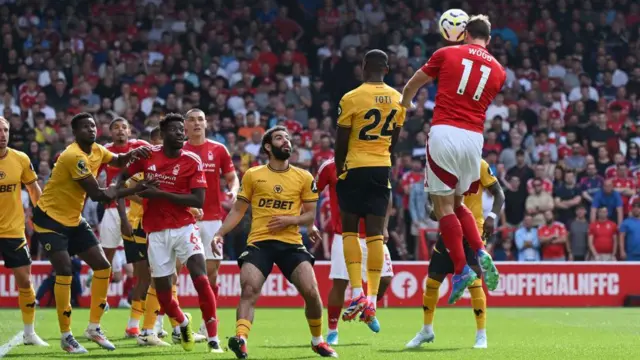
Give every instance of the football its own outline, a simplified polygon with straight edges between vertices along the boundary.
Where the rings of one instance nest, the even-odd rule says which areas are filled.
[[[469,18],[468,14],[464,11],[459,9],[450,9],[441,15],[439,22],[439,30],[444,39],[450,42],[454,42],[455,43],[463,41],[465,36],[465,28]]]

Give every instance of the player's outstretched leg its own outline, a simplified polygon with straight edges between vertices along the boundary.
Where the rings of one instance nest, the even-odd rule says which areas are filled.
[[[91,284],[91,298],[89,322],[88,326],[84,334],[86,338],[96,343],[103,348],[109,350],[115,350],[115,346],[109,341],[100,326],[100,321],[107,305],[107,296],[111,274],[111,266],[107,260],[100,246],[96,245],[80,253],[79,256],[93,270],[93,274]]]
[[[168,317],[172,328],[172,340],[174,344],[181,344],[182,340],[181,330],[180,325],[174,318]],[[180,302],[178,297],[177,284],[178,278],[177,274],[179,274],[183,266],[178,260],[176,267],[176,274],[173,275],[172,280],[172,294],[173,298],[179,306]],[[163,328],[165,311],[162,307],[159,313],[157,319],[155,327],[156,332],[161,339],[165,336],[160,334],[164,332]],[[207,339],[207,337],[198,333],[199,332],[194,332],[193,335],[194,341],[197,343],[205,342]]]
[[[476,338],[474,348],[482,349],[487,348],[486,321],[486,296],[483,288],[481,279],[478,279],[468,288],[471,296],[471,303],[477,327]]]
[[[146,296],[145,311],[142,328],[140,334],[137,338],[137,343],[142,346],[169,346],[171,345],[161,340],[159,335],[154,328],[158,314],[160,310],[160,305],[156,295],[156,291],[152,283],[148,289]],[[164,331],[163,337],[169,335],[162,328],[161,331]]]
[[[456,201],[455,214],[461,225],[463,234],[470,246],[476,253],[478,258],[478,262],[482,270],[488,289],[492,291],[496,289],[499,281],[499,273],[490,255],[486,250],[480,233],[477,227],[475,219],[471,211],[462,203],[464,197],[456,197]]]
[[[406,344],[406,348],[416,348],[425,343],[429,343],[435,341],[435,334],[433,330],[433,321],[438,300],[439,300],[439,289],[444,278],[444,275],[429,274],[426,282],[425,291],[423,295],[423,326],[413,339]]]
[[[201,253],[195,253],[187,259],[186,264],[188,269],[199,299],[199,303],[202,314],[202,319],[205,324],[208,337],[208,344],[210,353],[222,353],[223,351],[219,344],[219,340],[217,335],[218,329],[218,321],[216,309],[216,298],[210,285],[207,273],[207,269],[204,255]]]
[[[345,299],[345,292],[348,285],[348,280],[341,279],[333,279],[332,287],[329,293],[327,310],[328,314],[328,324],[327,343],[330,345],[338,345],[338,324],[340,315]]]
[[[241,295],[237,310],[236,319],[236,329],[235,336],[228,339],[228,346],[234,353],[238,359],[246,359],[248,355],[247,343],[253,320],[255,305],[258,299],[266,278],[265,274],[255,265],[249,261],[254,261],[258,262],[260,260],[252,258],[253,254],[249,253],[243,261],[240,271]],[[270,272],[273,263],[269,263],[269,270]]]
[[[207,275],[216,300],[217,300],[219,288],[217,284],[217,280],[218,272],[220,265],[220,260],[213,260],[206,258]],[[209,334],[207,333],[206,324],[203,322],[197,334],[204,336],[209,337]],[[218,339],[218,334],[216,333],[211,335]],[[206,250],[205,252],[205,257],[210,255]],[[212,247],[204,244],[205,249]]]
[[[171,289],[172,287],[172,274],[159,277],[154,277],[153,281],[154,281],[156,288],[156,294],[161,307],[163,308],[168,316],[173,319],[179,324],[181,333],[181,342],[182,346],[185,351],[192,351],[195,345],[195,342],[193,336],[191,315],[183,312],[180,308],[176,300],[173,298]]]
[[[23,345],[30,345],[47,347],[50,345],[42,340],[35,332],[34,324],[35,320],[35,314],[36,300],[34,290],[30,280],[31,268],[28,253],[24,255],[26,265],[12,268],[13,273],[18,287],[19,295],[19,305],[22,316],[24,326],[23,337]],[[17,251],[25,252],[23,247]]]
[[[289,277],[291,281],[304,299],[305,303],[305,313],[312,337],[311,340],[312,350],[322,357],[338,357],[338,355],[324,340],[322,334],[322,315],[323,307],[321,298],[319,292],[317,282],[312,264],[308,261],[302,261],[294,268]],[[288,270],[281,268],[286,276]]]
[[[140,320],[145,313],[146,301],[146,295],[149,289],[150,280],[149,266],[147,260],[141,260],[133,263],[133,267],[134,275],[137,279],[137,281],[133,291],[130,317],[125,332],[125,337],[134,338],[138,337],[140,334]]]

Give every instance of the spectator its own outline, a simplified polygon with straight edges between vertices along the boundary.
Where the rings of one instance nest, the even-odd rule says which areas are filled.
[[[582,203],[581,193],[576,184],[576,174],[572,171],[566,171],[564,174],[564,181],[554,192],[554,203],[557,214],[557,219],[564,224],[568,225],[576,213],[576,209]]]
[[[520,180],[517,176],[512,176],[509,182],[505,187],[504,191],[505,195],[505,203],[504,210],[501,215],[501,223],[509,227],[517,227],[522,221],[525,216],[527,196],[526,190],[521,189]]]
[[[595,164],[588,164],[586,168],[586,176],[581,178],[579,187],[582,192],[582,196],[584,200],[587,204],[591,204],[596,193],[598,193],[604,184],[604,178],[597,173],[597,169]]]
[[[552,211],[546,211],[544,214],[544,219],[545,223],[539,227],[538,232],[539,239],[542,249],[542,259],[545,261],[573,261],[573,256],[567,238],[568,234],[565,225],[555,220]]]
[[[544,191],[542,181],[536,178],[533,182],[533,193],[528,196],[526,200],[525,206],[527,213],[533,217],[533,222],[534,226],[539,226],[545,223],[545,218],[544,214],[549,211],[552,211],[554,207],[554,202],[550,192]]]
[[[618,224],[621,224],[623,219],[623,208],[622,210],[623,202],[620,193],[614,190],[612,181],[609,179],[604,181],[603,187],[595,193],[591,207],[590,218],[590,222],[594,222],[596,219],[596,215],[597,209],[603,207],[607,208],[608,214],[608,218]]]
[[[587,211],[584,205],[578,205],[576,209],[576,216],[574,220],[572,220],[569,226],[569,245],[575,261],[585,261],[587,257],[589,248],[588,247],[588,241],[589,225],[587,217],[586,218]]]
[[[633,208],[630,217],[624,220],[620,228],[620,259],[630,261],[640,261],[640,201],[635,201],[633,204]]]
[[[589,247],[593,260],[598,261],[615,261],[616,257],[618,242],[618,226],[612,221],[608,219],[608,211],[606,207],[597,208],[597,217],[596,221],[591,223],[589,227],[589,235],[588,239]]]
[[[534,176],[528,180],[526,184],[529,194],[533,193],[534,189],[534,181],[540,181],[542,188],[542,190],[548,193],[552,193],[553,189],[553,183],[550,179],[553,177],[555,168],[548,172],[549,169],[542,164],[537,164],[535,167]]]
[[[528,189],[528,184],[530,179],[534,178],[534,172],[527,164],[528,155],[524,150],[518,149],[520,150],[516,150],[516,165],[508,170],[507,168],[506,177],[507,179],[515,176],[520,179],[520,189],[524,190]]]
[[[538,236],[538,230],[533,223],[533,217],[530,215],[525,215],[522,226],[515,232],[515,241],[518,252],[518,261],[533,261],[535,262],[540,261],[540,242]]]

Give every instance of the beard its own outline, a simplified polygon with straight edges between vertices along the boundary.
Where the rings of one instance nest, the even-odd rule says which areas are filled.
[[[291,155],[291,154],[292,153],[283,151],[282,147],[278,148],[279,147],[272,147],[272,154],[277,160],[284,161],[289,159]]]

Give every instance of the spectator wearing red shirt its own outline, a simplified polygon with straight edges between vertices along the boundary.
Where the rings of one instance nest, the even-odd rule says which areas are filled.
[[[283,40],[287,41],[292,38],[295,38],[295,40],[299,40],[303,36],[304,32],[301,26],[295,21],[288,17],[288,7],[282,6],[279,11],[279,15],[278,16],[273,23],[274,28],[278,31],[278,33]]]
[[[324,162],[334,157],[334,151],[332,147],[331,137],[327,135],[322,135],[320,142],[320,148],[313,153],[311,167],[314,173]]]
[[[613,160],[614,164],[609,166],[605,169],[605,174],[604,174],[606,179],[613,178],[618,176],[618,165],[620,164],[624,164],[626,163],[624,155],[621,153],[616,153],[613,158]],[[626,176],[632,175],[631,174],[627,167],[628,174]]]
[[[573,261],[573,257],[571,251],[567,238],[568,233],[564,224],[555,220],[552,211],[546,211],[544,215],[545,223],[538,230],[538,237],[542,247],[542,259],[545,261],[567,261],[565,260]]]
[[[487,134],[486,140],[483,147],[483,157],[487,156],[489,152],[494,152],[498,154],[502,151],[503,148],[501,144],[499,143],[498,138],[498,134],[494,131],[489,131]]]
[[[620,193],[622,197],[623,207],[624,212],[625,216],[628,212],[625,210],[627,210],[630,198],[636,194],[637,188],[637,182],[634,178],[630,176],[628,167],[626,163],[623,162],[617,165],[616,176],[611,179],[613,184],[614,190]]]
[[[532,194],[534,191],[534,181],[537,180],[541,181],[542,185],[542,190],[545,192],[552,193],[553,189],[553,182],[545,177],[545,169],[544,165],[539,164],[535,166],[534,174],[534,178],[529,179],[527,182],[527,189],[529,194]]]
[[[594,261],[615,261],[616,259],[615,255],[618,247],[618,228],[616,223],[608,219],[608,211],[606,207],[602,207],[597,210],[597,220],[589,225],[588,245]]]

